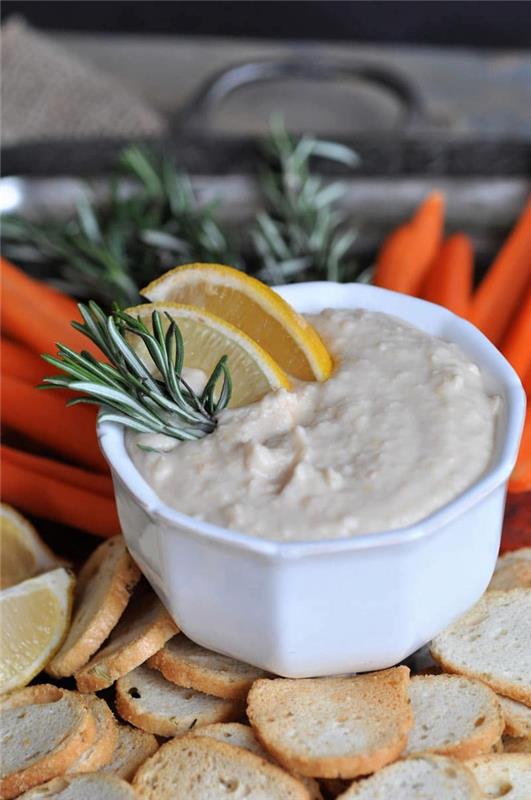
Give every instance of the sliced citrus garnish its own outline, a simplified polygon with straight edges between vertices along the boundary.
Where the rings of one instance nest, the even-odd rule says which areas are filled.
[[[314,328],[283,299],[268,286],[236,269],[216,264],[192,264],[174,268],[152,282],[141,293],[151,301],[169,301],[193,305],[215,314],[240,329],[267,351],[282,369],[299,379],[309,381],[316,380],[323,381],[329,377],[332,369],[332,359]]]
[[[25,686],[43,669],[61,645],[69,626],[74,592],[75,579],[69,571],[62,567],[11,587],[0,592],[0,694]]]
[[[211,313],[195,307],[168,302],[154,302],[127,309],[127,313],[140,319],[151,330],[151,316],[154,309],[161,314],[164,327],[169,325],[166,313],[177,323],[184,342],[184,368],[200,370],[208,377],[221,357],[227,355],[232,381],[232,395],[229,407],[236,407],[257,401],[270,391],[282,388],[291,389],[290,380],[269,354],[247,335],[234,326]],[[139,356],[148,364],[152,363],[143,342],[137,336],[130,336],[129,341]]]
[[[0,507],[0,589],[5,589],[44,571],[53,569],[62,563],[44,543],[31,523],[9,505],[2,503]]]

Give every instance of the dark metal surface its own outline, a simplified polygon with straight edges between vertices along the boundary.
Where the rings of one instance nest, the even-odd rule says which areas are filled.
[[[405,136],[399,137],[376,132],[341,140],[359,153],[362,163],[356,174],[362,176],[400,176],[417,175],[450,176],[482,176],[509,175],[522,177],[531,175],[531,142],[510,139],[482,140],[438,134],[431,134],[421,139]],[[4,175],[26,175],[30,176],[77,175],[89,176],[108,172],[115,166],[117,155],[127,142],[121,140],[95,139],[82,141],[54,141],[13,145],[2,149],[2,171]],[[211,135],[190,132],[175,135],[167,139],[145,142],[152,147],[173,153],[179,166],[194,174],[226,175],[256,172],[256,154],[260,143],[255,138]],[[331,174],[341,172],[340,168],[332,169],[328,164],[321,169]]]
[[[429,129],[421,126],[425,116],[425,103],[419,90],[411,79],[392,66],[379,66],[369,62],[335,63],[321,59],[313,63],[306,57],[298,60],[273,59],[235,64],[218,71],[207,79],[173,118],[173,133],[169,138],[147,141],[152,147],[174,153],[178,164],[193,174],[204,175],[253,174],[256,170],[256,155],[260,142],[258,137],[224,134],[210,130],[209,125],[214,112],[235,92],[251,84],[282,80],[337,82],[346,79],[365,82],[393,96],[401,111],[397,124],[389,130],[364,131],[346,138],[336,137],[356,150],[361,157],[360,176],[407,176],[411,175],[456,176],[531,175],[531,139],[486,136]],[[96,139],[26,142],[2,148],[2,170],[4,175],[52,176],[69,174],[88,176],[110,171],[121,148],[127,143],[122,139]],[[332,173],[342,171],[327,164],[322,167]]]

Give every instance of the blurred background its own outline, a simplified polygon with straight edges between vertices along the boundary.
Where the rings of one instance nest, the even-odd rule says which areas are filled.
[[[270,261],[281,261],[281,244],[267,243],[268,259],[245,241],[266,199],[257,178],[267,166],[262,145],[275,119],[294,134],[319,137],[348,146],[356,155],[355,161],[339,157],[306,160],[298,170],[314,167],[326,182],[339,174],[345,190],[334,197],[333,209],[349,219],[353,234],[340,270],[332,270],[341,280],[366,275],[383,237],[416,207],[429,190],[437,187],[446,193],[448,231],[465,228],[474,241],[476,277],[481,275],[526,199],[531,168],[531,2],[21,2],[2,3],[2,160],[4,180],[0,189],[0,210],[32,219],[70,216],[87,193],[86,179],[91,181],[91,196],[100,202],[128,144],[148,145],[151,155],[170,154],[176,169],[190,178],[186,207],[216,203],[215,223],[237,240],[233,247],[195,247],[181,255],[227,257],[262,276]],[[323,277],[316,262],[309,271],[276,270],[272,280]],[[162,264],[172,262],[180,253],[166,250],[158,239]],[[138,179],[140,167],[127,166],[120,183]],[[50,260],[40,265],[30,258],[25,263],[46,273]],[[273,156],[278,166],[282,158],[277,139]],[[15,243],[15,255],[31,255]],[[9,249],[13,228],[6,230]]]
[[[531,298],[531,11],[531,2],[76,2],[5,2],[2,6],[2,176],[0,186],[3,255],[13,263],[9,270],[25,288],[26,272],[77,298],[95,298],[106,308],[139,303],[139,288],[172,265],[201,261],[230,264],[273,284],[314,279],[371,282],[437,302],[474,321],[511,360],[531,394],[531,354],[526,344]],[[528,418],[525,449],[507,512],[514,542],[529,543],[531,534],[531,422]],[[78,528],[88,523],[28,503],[36,494],[24,491],[14,503],[29,513]],[[497,311],[478,318],[485,294]],[[24,420],[13,446],[28,447]],[[26,288],[18,298],[6,295],[4,307],[19,301],[22,310]],[[57,425],[63,426],[62,400],[57,411]],[[32,290],[39,297],[43,284],[34,281]],[[406,228],[408,245],[399,248]]]
[[[264,167],[257,153],[276,113],[291,132],[325,137],[348,145],[360,156],[355,168],[327,160],[319,165],[320,174],[341,174],[348,187],[338,204],[356,220],[357,236],[351,247],[356,262],[344,274],[349,279],[367,268],[382,237],[435,185],[447,191],[449,229],[465,225],[475,240],[478,271],[487,262],[514,219],[527,193],[531,162],[531,3],[517,2],[9,2],[2,3],[2,159],[4,176],[24,177],[24,182],[2,184],[1,209],[33,215],[70,212],[82,191],[76,181],[48,182],[61,176],[98,178],[113,171],[124,145],[139,141],[172,153],[179,168],[190,174],[200,203],[223,197],[218,216],[225,225],[247,224],[261,204],[252,176]]]
[[[491,2],[432,2],[428,1],[366,2],[342,2],[317,0],[313,2],[169,2],[74,2],[16,2],[5,0],[2,10],[3,19],[14,13],[23,14],[30,23],[42,29],[147,34],[166,34],[304,39],[320,39],[360,41],[483,47],[527,47],[530,43],[531,12],[528,3],[499,0]]]

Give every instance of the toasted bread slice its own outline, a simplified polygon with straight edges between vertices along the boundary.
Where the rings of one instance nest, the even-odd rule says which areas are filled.
[[[272,756],[265,749],[257,739],[252,728],[248,725],[240,723],[214,723],[205,726],[193,731],[188,735],[204,736],[244,749],[272,763],[276,763]],[[322,796],[319,785],[315,779],[301,776],[295,774],[294,777],[301,781],[305,785],[308,790],[312,800],[322,800]]]
[[[503,752],[508,753],[527,753],[531,754],[531,737],[517,737],[505,736],[502,738]]]
[[[161,736],[181,736],[196,727],[214,722],[239,720],[243,713],[242,705],[234,701],[226,700],[185,688],[179,687],[165,679],[160,673],[145,666],[140,666],[127,675],[119,679],[116,684],[116,710],[121,717],[142,730]]]
[[[60,775],[93,743],[96,733],[96,723],[83,696],[51,685],[43,684],[22,689],[2,699],[0,703],[0,762],[0,798],[8,800],[37,785]]]
[[[412,677],[409,687],[409,696],[412,704],[414,724],[408,738],[408,743],[403,755],[434,753],[456,757],[462,759],[489,752],[500,740],[505,724],[497,696],[489,687],[479,681],[461,676],[441,674],[437,675]]]
[[[531,800],[531,754],[513,753],[498,755],[486,755],[465,761],[466,765],[470,768],[486,798],[504,798],[504,800]]]
[[[278,767],[248,751],[206,737],[184,736],[166,743],[139,770],[133,780],[133,787],[143,800],[189,800],[193,798],[204,800],[219,800],[223,797],[245,798],[245,800],[310,800],[310,796],[304,785]]]
[[[78,689],[83,692],[94,692],[109,687],[116,680],[134,669],[163,647],[168,640],[178,632],[177,626],[152,590],[143,583],[135,591],[123,615],[112,632],[108,642],[75,676]]]
[[[488,590],[510,590],[516,588],[531,588],[531,548],[529,547],[507,553],[499,558],[497,562],[494,574],[489,585]]]
[[[117,725],[118,733],[117,743],[111,759],[103,768],[102,772],[114,774],[130,782],[140,766],[158,750],[159,745],[155,736],[128,725]]]
[[[97,774],[82,774],[56,778],[24,794],[19,800],[138,800],[134,791],[128,783],[116,776]]]
[[[70,676],[81,668],[97,650],[109,635],[121,616],[140,577],[140,571],[128,553],[123,537],[117,536],[105,541],[94,551],[80,571],[77,584],[73,618],[70,630],[61,648],[48,665],[46,671],[54,677]]]
[[[231,723],[213,723],[191,731],[189,735],[196,736],[202,736],[214,739],[235,746],[239,747],[272,762],[273,758],[257,739],[251,726],[237,722]]]
[[[405,759],[387,766],[377,773],[366,779],[355,782],[348,790],[339,796],[337,800],[393,800],[480,800],[483,796],[475,779],[463,763],[453,758],[435,755],[424,755]]]
[[[498,693],[531,706],[531,589],[514,589],[509,591],[491,591],[486,593],[472,609],[433,640],[431,650],[433,657],[449,672],[459,673],[482,680]]]
[[[355,777],[373,772],[398,757],[406,745],[408,733],[412,726],[413,718],[408,697],[409,669],[402,666],[380,672],[346,678],[326,678],[295,680],[285,679],[262,679],[255,682],[248,696],[248,717],[260,740],[286,770],[313,777]]]
[[[253,681],[267,674],[263,670],[206,649],[194,643],[182,634],[172,639],[150,659],[149,666],[159,670],[166,679],[178,685],[223,698],[245,700]]]
[[[111,760],[117,742],[118,734],[118,726],[111,710],[105,701],[94,695],[85,697],[90,711],[94,717],[96,725],[96,735],[93,742],[67,769],[67,774],[73,774],[97,771]]]
[[[505,734],[514,737],[531,737],[531,707],[527,706],[523,704],[500,695],[498,699],[500,703],[505,722]]]

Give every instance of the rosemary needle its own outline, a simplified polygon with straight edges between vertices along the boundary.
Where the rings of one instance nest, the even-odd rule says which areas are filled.
[[[78,353],[62,344],[58,344],[58,357],[43,355],[43,359],[66,374],[44,378],[39,388],[65,388],[83,394],[66,404],[91,403],[101,406],[100,420],[117,422],[136,431],[145,433],[154,432],[181,440],[192,440],[201,438],[216,429],[218,414],[229,404],[232,387],[226,355],[219,360],[201,393],[195,393],[182,375],[184,359],[184,344],[178,325],[167,313],[168,328],[164,330],[163,320],[158,310],[152,313],[152,331],[140,320],[125,312],[117,310],[107,316],[94,301],[79,306],[84,323],[73,322],[72,326],[96,344],[109,362],[100,361],[86,351]],[[144,344],[154,367],[151,371],[138,355],[128,339],[137,336]]]

